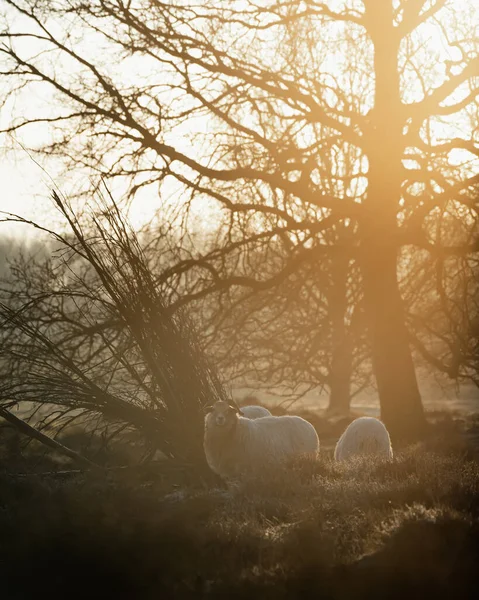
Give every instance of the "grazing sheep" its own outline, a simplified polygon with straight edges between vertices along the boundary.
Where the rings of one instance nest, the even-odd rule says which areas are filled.
[[[334,456],[337,461],[344,460],[354,456],[372,455],[390,460],[394,457],[388,431],[384,424],[378,419],[371,417],[361,417],[354,420],[345,430],[338,441],[335,448]]]
[[[266,466],[279,463],[298,455],[308,453],[316,454],[319,449],[319,440],[314,427],[307,421],[297,416],[269,416],[256,419],[250,419],[239,415],[238,409],[219,400],[213,407],[207,407],[208,413],[205,418],[204,448],[207,461],[211,469],[222,478],[230,479],[245,473],[251,474],[257,469],[262,472]]]
[[[250,405],[246,406],[240,407],[240,415],[249,419],[253,419],[260,418],[268,416],[272,416],[271,412],[267,409],[261,406],[255,405]]]

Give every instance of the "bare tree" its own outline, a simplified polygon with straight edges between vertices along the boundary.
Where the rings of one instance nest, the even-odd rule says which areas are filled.
[[[410,249],[405,249],[400,261],[402,274],[401,287],[407,310],[406,317],[413,347],[421,359],[452,379],[478,383],[477,351],[479,307],[478,266],[479,252],[464,252],[464,248],[477,245],[478,217],[472,213],[460,216],[443,209],[427,224],[433,236],[456,248],[456,254],[439,255],[433,262],[426,251],[412,253]]]
[[[348,413],[351,398],[370,384],[370,369],[366,368],[369,352],[366,343],[358,277],[354,264],[346,258],[337,257],[332,265],[328,258],[303,263],[282,282],[269,289],[261,290],[231,287],[195,303],[193,313],[198,315],[203,325],[202,330],[208,353],[230,382],[235,382],[237,386],[263,390],[284,397],[283,403],[290,405],[307,393],[321,388],[329,391],[329,411],[340,413]],[[254,262],[263,273],[270,267],[272,260],[266,253],[259,250],[254,258],[249,254],[248,258],[250,265]],[[289,246],[278,242],[269,242],[267,248],[270,253],[273,248],[278,258],[288,256]]]
[[[76,420],[108,423],[111,435],[132,427],[141,432],[151,448],[161,450],[166,456],[202,470],[206,465],[202,448],[203,428],[203,407],[216,399],[228,399],[222,385],[202,352],[195,332],[187,315],[178,310],[173,317],[155,282],[140,244],[111,198],[95,204],[81,217],[77,217],[66,202],[54,192],[54,201],[69,225],[70,232],[64,235],[50,231],[57,245],[56,254],[37,264],[20,260],[14,264],[13,278],[3,286],[0,318],[2,342],[0,352],[0,403],[3,414],[14,405],[29,402],[38,410],[47,409],[47,417],[42,424],[57,433]],[[21,220],[9,215],[6,220]]]
[[[15,133],[37,122],[50,125],[53,139],[40,150],[67,158],[69,166],[84,165],[106,176],[129,178],[132,194],[144,186],[175,180],[197,200],[217,202],[227,217],[225,225],[218,227],[215,250],[198,252],[179,267],[203,273],[195,298],[235,285],[264,290],[280,284],[303,264],[345,257],[357,265],[361,274],[361,293],[382,417],[394,433],[405,435],[421,430],[425,420],[410,348],[410,339],[398,277],[398,253],[406,246],[426,251],[432,261],[477,252],[477,243],[462,243],[460,249],[429,233],[428,223],[437,211],[447,211],[461,219],[477,214],[477,197],[470,193],[477,184],[477,94],[478,40],[474,33],[475,2],[454,3],[447,0],[361,0],[339,3],[310,0],[285,2],[196,2],[100,0],[89,3],[72,0],[26,2],[8,0],[2,51],[8,63],[4,71],[18,97],[40,83],[53,91],[56,101],[49,110],[29,109],[5,129]],[[293,248],[274,273],[255,272],[241,258],[243,249],[286,235]],[[355,234],[346,241],[324,235],[333,228],[349,221]],[[43,50],[35,55],[24,47],[27,38]],[[440,37],[444,51],[435,50],[428,40]],[[344,168],[345,158],[354,156],[353,170]],[[133,63],[135,72],[115,69]]]

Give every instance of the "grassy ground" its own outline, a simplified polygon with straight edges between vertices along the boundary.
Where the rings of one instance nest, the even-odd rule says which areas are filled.
[[[186,598],[329,598],[334,599],[379,598],[476,598],[479,581],[479,465],[475,449],[467,443],[460,429],[478,424],[436,413],[428,440],[414,446],[397,449],[393,465],[358,461],[344,466],[333,463],[328,442],[320,459],[296,462],[285,471],[269,472],[259,481],[248,481],[240,488],[207,488],[196,485],[180,486],[178,476],[161,474],[152,467],[110,471],[107,475],[82,474],[65,477],[42,475],[20,476],[17,471],[33,465],[34,449],[21,465],[8,460],[12,439],[4,448],[0,468],[0,595],[7,600],[33,598],[43,591],[53,598],[102,597],[115,599]],[[315,424],[323,441],[329,442],[344,428],[317,417]],[[36,467],[47,468],[49,458],[37,459]]]

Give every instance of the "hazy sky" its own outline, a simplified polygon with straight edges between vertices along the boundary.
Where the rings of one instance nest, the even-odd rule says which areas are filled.
[[[55,209],[50,198],[53,187],[57,184],[64,195],[68,197],[73,194],[78,183],[75,178],[68,180],[62,178],[54,171],[44,171],[41,165],[41,158],[32,157],[20,146],[13,153],[9,151],[7,156],[3,155],[0,161],[0,179],[2,191],[0,198],[0,210],[17,214],[50,227],[54,224],[57,218]],[[154,202],[147,202],[143,196],[133,205],[133,209],[130,213],[130,219],[133,225],[139,227],[150,219],[154,211]],[[0,223],[0,236],[6,234],[23,235],[36,235],[35,231],[11,224]],[[5,149],[5,136],[0,136],[0,153]]]
[[[0,180],[2,184],[2,194],[0,198],[0,210],[17,213],[32,220],[37,220],[50,226],[54,224],[55,214],[51,209],[52,205],[49,197],[53,183],[49,176],[54,179],[65,196],[73,195],[81,183],[78,175],[70,174],[67,179],[61,180],[53,162],[37,159],[43,164],[48,165],[49,174],[43,172],[41,167],[22,149],[20,144],[12,143],[16,149],[13,153],[2,154],[1,150],[6,146],[13,145],[5,136],[0,136]],[[149,220],[158,201],[155,189],[148,191],[149,198],[143,194],[130,213],[130,218],[135,226],[140,226]],[[0,116],[0,123],[3,127],[10,121],[10,107],[3,106]],[[438,33],[426,25],[423,33],[424,37],[430,40]],[[28,102],[44,102],[45,98],[36,98],[29,93]],[[444,49],[438,42],[433,49],[441,54]],[[0,236],[7,228],[4,224],[0,224]],[[21,230],[8,226],[8,232]],[[18,136],[19,141],[23,136],[23,132],[19,131]],[[469,4],[472,0],[464,0],[465,4]],[[38,135],[45,135],[44,131]],[[30,44],[28,40],[24,43]]]
[[[49,193],[46,176],[21,148],[16,154],[17,156],[10,155],[0,161],[0,180],[2,184],[2,192],[0,204],[1,210],[19,214],[29,218],[38,218],[45,217],[45,212],[51,213],[51,204],[48,197]],[[0,230],[0,235],[5,227],[3,223]],[[1,142],[2,150],[4,145],[4,138]]]

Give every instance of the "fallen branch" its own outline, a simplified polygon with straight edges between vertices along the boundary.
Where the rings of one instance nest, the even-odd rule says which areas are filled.
[[[102,469],[102,467],[50,437],[44,434],[21,419],[12,414],[12,413],[3,407],[0,407],[0,416],[15,427],[15,428],[29,437],[35,439],[41,443],[67,456],[76,462],[91,469]]]

